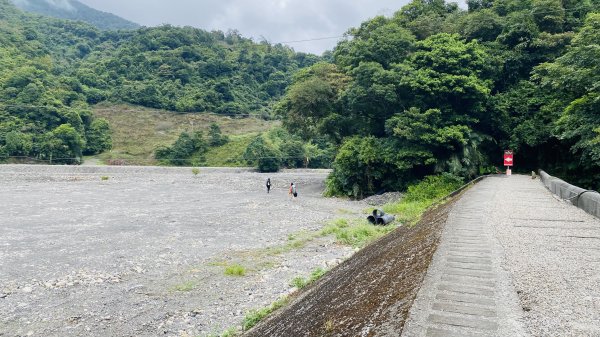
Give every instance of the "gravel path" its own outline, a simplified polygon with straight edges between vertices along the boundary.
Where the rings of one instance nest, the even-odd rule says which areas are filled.
[[[331,267],[353,253],[352,249],[334,244],[331,238],[298,239],[316,233],[330,218],[360,216],[366,204],[322,197],[323,182],[328,172],[323,170],[298,170],[266,175],[242,169],[202,169],[196,177],[189,168],[33,166],[2,165],[0,170],[0,336],[203,336],[239,324],[247,310],[265,306],[290,290],[289,282],[294,277],[307,275],[316,267]],[[225,267],[235,263],[245,266],[248,273],[243,277],[224,276]],[[292,180],[298,185],[299,197],[292,201],[287,194],[287,187]],[[274,185],[271,194],[267,194],[263,182],[270,176]],[[290,243],[300,243],[292,248]]]
[[[442,242],[429,269],[425,282],[418,295],[402,336],[600,336],[600,220],[554,197],[540,182],[529,177],[519,175],[510,177],[499,176],[487,179],[473,187],[455,206],[442,236]]]

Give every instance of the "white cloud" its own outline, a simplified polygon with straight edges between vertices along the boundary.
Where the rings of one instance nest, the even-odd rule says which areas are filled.
[[[378,15],[391,15],[411,0],[229,0],[79,0],[94,8],[112,13],[146,26],[153,26],[166,23],[183,26],[187,25],[209,30],[223,30],[236,29],[244,36],[259,40],[264,37],[271,42],[286,42],[336,36],[340,36],[350,28],[360,25],[363,21]],[[295,50],[319,54],[327,49],[331,49],[336,45],[337,39],[290,43]]]
[[[30,4],[28,0],[12,0],[12,2],[19,6],[28,6]]]
[[[71,0],[45,0],[47,3],[53,6],[69,11],[74,11],[75,9],[75,7],[73,7],[70,1]]]

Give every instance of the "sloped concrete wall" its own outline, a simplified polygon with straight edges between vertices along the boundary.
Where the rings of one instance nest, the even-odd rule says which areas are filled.
[[[584,210],[588,213],[600,218],[600,193],[595,191],[587,190],[581,188],[570,184],[558,178],[551,176],[547,173],[541,170],[540,170],[539,175],[544,185],[553,193],[561,198],[569,201],[574,205]]]

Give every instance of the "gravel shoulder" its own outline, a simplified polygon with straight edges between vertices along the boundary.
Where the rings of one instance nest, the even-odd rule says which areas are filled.
[[[0,171],[0,336],[200,336],[220,332],[231,326],[239,325],[247,310],[265,306],[292,290],[289,283],[295,276],[306,276],[316,267],[330,268],[354,253],[353,249],[335,244],[331,238],[317,237],[290,248],[290,242],[319,231],[332,218],[360,216],[367,204],[321,197],[327,170],[296,170],[267,175],[240,169],[202,168],[196,177],[190,168],[2,165]],[[238,263],[246,268],[246,277],[233,277],[224,275],[225,266]],[[293,201],[287,196],[287,187],[292,180],[298,185],[299,197]],[[264,183],[269,176],[273,183],[273,190],[267,195]]]
[[[504,183],[496,185],[497,193],[494,199],[496,206],[490,216],[494,221],[495,234],[505,251],[505,266],[513,276],[515,287],[523,312],[525,327],[532,336],[600,336],[600,220],[564,201],[560,200],[545,188],[539,180],[532,180],[529,176],[513,176]]]

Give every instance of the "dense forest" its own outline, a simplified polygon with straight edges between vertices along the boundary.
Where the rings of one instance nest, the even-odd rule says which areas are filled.
[[[4,158],[22,156],[55,163],[80,163],[83,155],[92,155],[111,148],[110,128],[105,120],[94,118],[90,111],[90,105],[103,101],[124,102],[180,112],[212,112],[235,117],[240,116],[259,115],[269,119],[271,108],[283,94],[296,70],[312,65],[319,60],[318,56],[295,52],[286,46],[256,43],[234,31],[225,33],[218,31],[209,32],[188,27],[180,28],[169,26],[143,28],[133,31],[102,31],[85,23],[42,17],[21,12],[7,0],[0,0],[0,133],[0,156]]]
[[[359,197],[386,190],[402,190],[410,183],[428,175],[442,173],[469,178],[501,169],[502,150],[514,149],[517,170],[526,171],[541,168],[588,188],[600,188],[600,0],[467,0],[468,9],[440,0],[414,0],[390,17],[377,16],[348,31],[346,38],[324,57],[298,53],[285,46],[254,42],[235,31],[224,32],[165,26],[127,31],[103,31],[86,24],[23,14],[6,0],[0,2],[0,156],[30,156],[45,160],[76,162],[84,154],[96,154],[111,147],[110,130],[106,121],[92,117],[90,106],[103,101],[122,102],[181,112],[209,112],[238,117],[250,115],[282,119],[284,127],[256,137],[248,147],[243,159],[267,172],[284,167],[333,167],[328,183],[328,194]],[[176,143],[157,149],[156,156],[166,164],[187,165],[186,156],[204,153],[209,146],[219,146],[217,131],[208,139],[202,134],[182,134]]]
[[[139,28],[139,25],[130,21],[124,19],[113,14],[96,10],[76,0],[64,0],[60,1],[52,0],[11,0],[14,4],[22,10],[56,18],[73,20],[86,22],[100,29],[105,30],[134,29]]]
[[[522,171],[540,168],[588,187],[599,188],[600,176],[600,8],[599,1],[537,0],[467,0],[468,11],[441,0],[414,0],[390,17],[376,17],[349,31],[351,38],[338,44],[333,53],[334,62],[316,64],[297,73],[278,110],[288,129],[307,140],[326,135],[328,141],[340,146],[328,184],[329,193],[359,197],[380,191],[402,189],[410,182],[428,175],[445,172],[467,178],[494,171],[502,165],[502,150],[514,149],[517,168]]]

